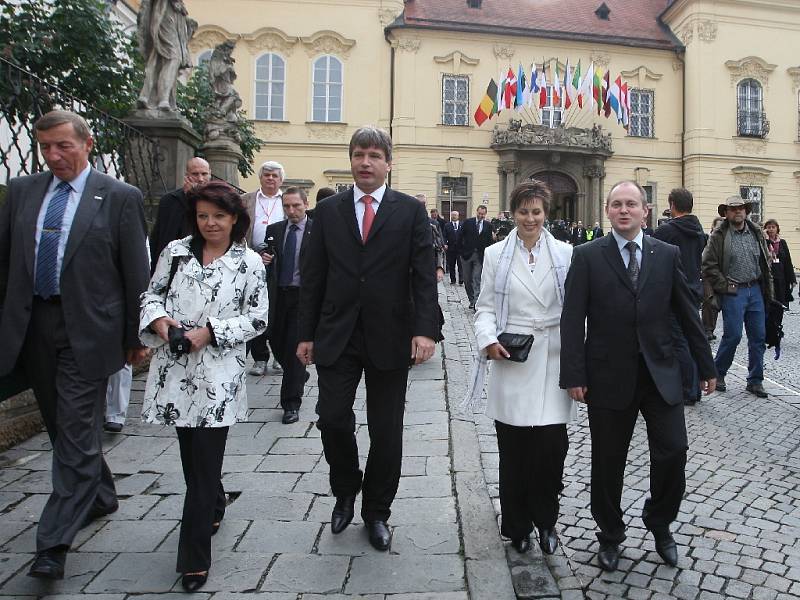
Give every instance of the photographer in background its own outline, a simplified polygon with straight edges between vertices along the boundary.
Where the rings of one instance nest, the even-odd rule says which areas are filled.
[[[240,197],[228,183],[214,181],[191,190],[187,195],[193,231],[190,236],[170,243],[161,253],[149,287],[143,295],[140,319],[140,339],[145,345],[155,349],[149,370],[142,408],[142,421],[176,426],[186,488],[177,559],[177,571],[183,574],[182,585],[189,592],[197,591],[206,581],[211,562],[211,537],[219,527],[227,500],[220,480],[228,427],[247,418],[245,343],[267,329],[268,300],[265,268],[259,255],[247,247],[245,237],[251,220]]]

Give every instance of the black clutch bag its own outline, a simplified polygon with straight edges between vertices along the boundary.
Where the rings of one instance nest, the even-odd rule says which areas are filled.
[[[535,337],[531,334],[501,333],[498,337],[498,341],[509,354],[508,360],[515,362],[526,362]]]

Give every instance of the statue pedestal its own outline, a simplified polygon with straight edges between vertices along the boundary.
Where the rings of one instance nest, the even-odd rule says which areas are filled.
[[[237,187],[239,186],[239,175],[238,166],[239,162],[243,157],[238,143],[231,139],[226,137],[220,137],[213,140],[209,140],[204,143],[200,149],[200,151],[209,164],[211,172],[214,176],[224,180]]]
[[[169,191],[182,187],[184,179],[186,162],[195,156],[196,152],[202,141],[201,135],[194,130],[188,120],[178,113],[153,110],[135,110],[124,121],[150,138],[157,141],[159,146],[158,161],[157,165],[142,176],[143,181],[129,182],[143,190],[149,190],[149,198],[145,199],[146,203],[155,204],[162,195]],[[134,147],[128,151],[136,151]]]

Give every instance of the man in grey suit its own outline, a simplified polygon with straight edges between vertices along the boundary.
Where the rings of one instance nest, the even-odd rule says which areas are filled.
[[[101,454],[107,378],[127,363],[136,364],[145,358],[147,352],[138,341],[139,297],[148,284],[149,271],[141,191],[93,169],[87,161],[94,144],[87,123],[78,115],[65,111],[52,111],[39,119],[35,127],[40,151],[51,171],[9,180],[7,200],[0,213],[0,336],[4,346],[0,358],[0,377],[19,365],[31,383],[53,447],[52,492],[44,508],[37,531],[37,554],[28,575],[48,579],[63,579],[66,554],[78,530],[95,518],[116,511],[118,506],[112,475]]]

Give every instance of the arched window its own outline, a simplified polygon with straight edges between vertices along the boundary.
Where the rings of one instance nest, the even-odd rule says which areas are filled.
[[[211,60],[212,50],[205,50],[198,55],[197,62],[197,66],[207,63]]]
[[[739,136],[747,136],[762,137],[766,134],[763,104],[762,88],[760,83],[753,79],[745,79],[738,84],[737,89],[737,130]]]
[[[315,60],[313,64],[312,87],[313,98],[312,105],[312,120],[319,122],[341,122],[342,116],[343,64],[337,57],[325,55]]]
[[[278,55],[269,53],[261,56],[256,60],[255,89],[255,120],[284,120],[285,76],[285,60]]]

